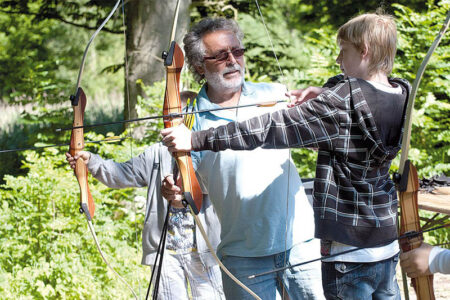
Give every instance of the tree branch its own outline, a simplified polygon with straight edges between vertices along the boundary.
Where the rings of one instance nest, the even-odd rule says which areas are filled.
[[[71,21],[64,19],[62,16],[53,14],[46,14],[42,15],[42,13],[38,13],[21,11],[15,11],[1,10],[0,8],[0,12],[2,12],[8,14],[18,14],[25,15],[38,16],[41,18],[58,20],[59,21],[73,26],[91,30],[96,30],[98,26],[90,26],[86,24],[83,24],[75,23]],[[123,32],[124,31],[120,31],[109,29],[105,27],[101,30],[111,33],[116,34],[122,34]]]

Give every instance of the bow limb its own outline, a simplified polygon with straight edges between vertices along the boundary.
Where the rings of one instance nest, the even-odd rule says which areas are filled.
[[[408,159],[412,125],[412,114],[414,102],[419,85],[427,65],[433,53],[442,39],[449,25],[450,19],[450,10],[442,27],[422,62],[416,75],[408,101],[402,141],[402,150],[399,168],[399,175],[397,178],[401,216],[400,217],[400,229],[399,234],[402,235],[409,232],[421,232],[420,220],[418,212],[418,193],[419,185],[417,171],[414,165]],[[412,279],[412,283],[419,300],[428,299],[435,300],[432,274]],[[404,253],[421,246],[423,239],[423,234],[416,237],[404,239],[400,239],[400,245]]]

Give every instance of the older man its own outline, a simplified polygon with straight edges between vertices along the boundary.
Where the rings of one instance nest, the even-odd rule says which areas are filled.
[[[225,151],[216,153],[209,151],[192,153],[193,161],[200,179],[210,197],[221,224],[221,242],[216,251],[226,267],[240,280],[263,299],[275,299],[276,289],[287,292],[290,299],[323,299],[321,280],[320,262],[314,263],[259,277],[255,279],[248,279],[249,275],[267,271],[318,257],[320,253],[318,240],[314,239],[314,224],[312,207],[306,196],[295,166],[290,159],[289,150],[268,150],[259,148],[252,151],[244,152]],[[270,100],[283,99],[286,91],[285,87],[279,84],[244,82],[244,47],[242,42],[243,34],[234,20],[221,19],[204,19],[194,26],[184,39],[184,48],[188,66],[198,81],[206,80],[197,97],[197,110],[210,109],[255,103]],[[197,114],[193,130],[200,130],[218,126],[233,121],[244,120],[267,112],[274,108],[243,108],[201,113]],[[251,299],[251,296],[231,280],[226,274],[222,274],[224,292],[227,299]],[[181,197],[179,189],[172,184],[173,180],[165,180],[162,190],[166,198],[177,201]]]

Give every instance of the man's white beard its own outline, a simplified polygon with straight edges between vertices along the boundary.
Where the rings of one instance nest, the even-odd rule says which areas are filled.
[[[207,70],[205,70],[205,78],[208,84],[208,86],[215,90],[232,92],[237,91],[241,88],[244,82],[244,69],[238,64],[226,67],[221,73],[217,72],[210,72]],[[240,76],[236,78],[228,79],[224,78],[224,74],[235,70],[239,70]]]

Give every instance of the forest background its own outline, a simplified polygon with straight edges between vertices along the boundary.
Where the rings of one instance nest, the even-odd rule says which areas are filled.
[[[100,257],[82,215],[78,213],[78,185],[65,160],[67,146],[24,151],[0,153],[0,299],[128,299],[130,294],[106,267]],[[327,78],[340,72],[335,60],[338,50],[335,40],[336,29],[352,16],[382,7],[396,18],[398,29],[398,49],[393,75],[413,81],[420,63],[439,30],[450,5],[450,1],[411,1],[287,0],[266,0],[259,3],[268,34],[254,1],[194,1],[183,1],[179,32],[176,37],[180,44],[188,26],[204,17],[220,16],[236,18],[245,33],[247,80],[259,82],[281,82],[291,89],[323,84]],[[56,128],[70,126],[72,117],[69,95],[73,93],[82,54],[91,34],[111,10],[115,1],[12,1],[0,0],[0,150],[68,143],[70,132],[55,132]],[[158,59],[162,48],[167,50],[175,1],[135,1],[125,1],[125,10],[119,9],[89,49],[82,84],[88,99],[85,124],[105,122],[161,114],[164,94],[164,66]],[[447,33],[434,54],[422,81],[416,101],[410,156],[421,176],[429,177],[441,173],[450,173],[450,96],[449,71],[450,39]],[[101,245],[112,264],[140,293],[144,292],[151,270],[139,264],[142,252],[140,239],[145,213],[145,190],[111,190],[90,177],[90,188],[97,207],[94,222]],[[142,152],[145,146],[157,142],[162,121],[149,121],[125,127],[121,125],[98,127],[85,132],[85,140],[101,140],[115,135],[125,139],[115,143],[88,144],[85,149],[117,161],[125,161]],[[292,156],[302,177],[313,177],[316,153],[308,150],[292,150]],[[427,234],[426,239],[430,244],[444,244],[450,242],[449,230],[440,230]],[[182,76],[182,90],[198,90],[200,86],[185,69]],[[136,38],[142,31],[145,47],[136,48]],[[396,171],[399,162],[395,160],[391,171]]]

